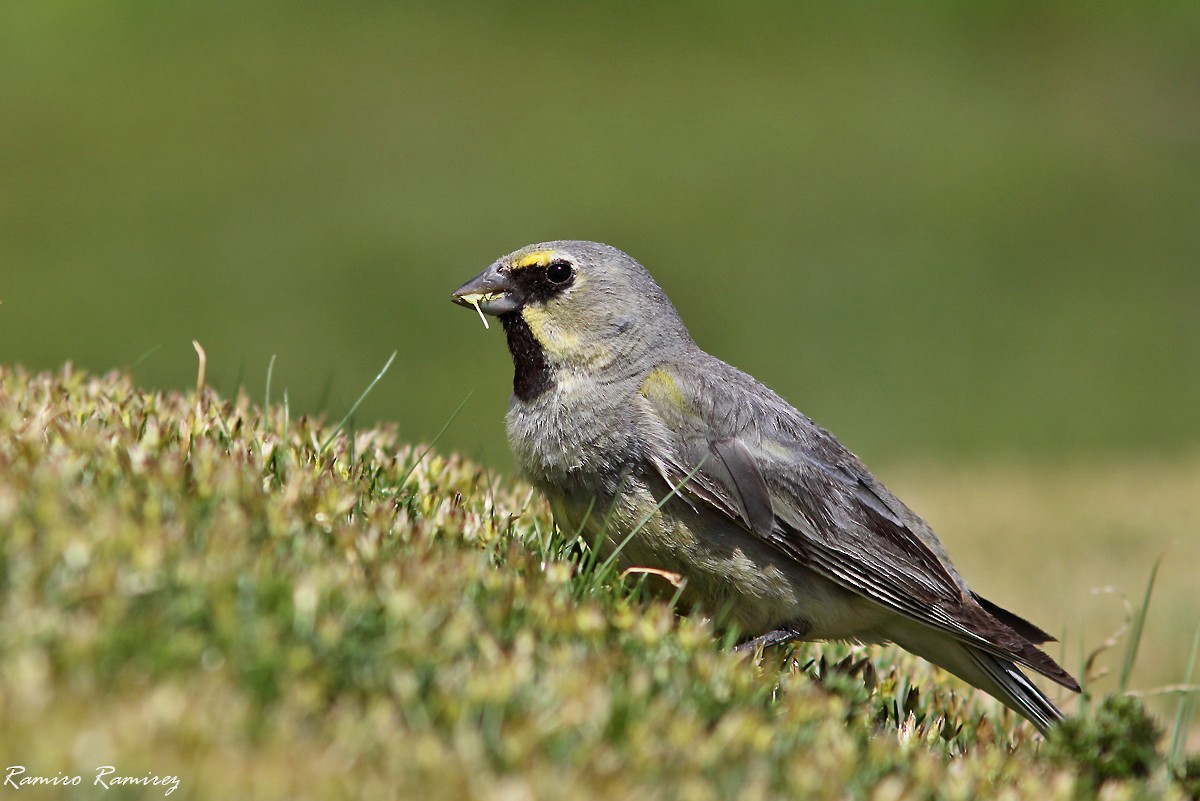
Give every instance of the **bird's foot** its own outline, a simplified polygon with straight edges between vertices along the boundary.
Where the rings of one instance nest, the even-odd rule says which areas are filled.
[[[736,653],[754,653],[762,649],[802,638],[806,632],[805,628],[790,626],[774,630],[735,645],[732,650]]]

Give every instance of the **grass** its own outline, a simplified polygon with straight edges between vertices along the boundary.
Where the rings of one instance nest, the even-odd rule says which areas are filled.
[[[1078,673],[1090,654],[1123,629],[1127,632],[1140,607],[1148,609],[1136,663],[1125,683],[1143,693],[1156,714],[1174,716],[1178,699],[1172,694],[1158,695],[1154,689],[1178,684],[1186,671],[1189,644],[1195,635],[1198,610],[1193,574],[1200,555],[1200,460],[1192,459],[1127,459],[1116,462],[1093,461],[1044,466],[1012,462],[965,468],[952,463],[902,466],[880,472],[888,486],[928,520],[944,540],[958,567],[977,591],[1046,626],[1063,641],[1051,652]],[[1089,685],[1099,694],[1120,691],[1125,638],[1123,634],[1091,664]],[[1159,561],[1152,605],[1144,604],[1149,574]]]
[[[770,650],[757,661],[731,654],[705,622],[645,596],[641,585],[661,577],[589,567],[587,546],[554,529],[543,505],[527,487],[491,475],[458,456],[404,442],[388,427],[351,432],[239,397],[141,391],[124,374],[36,374],[0,366],[0,753],[32,775],[82,777],[79,788],[31,788],[30,798],[153,798],[162,789],[93,787],[96,766],[113,765],[129,776],[179,776],[175,798],[831,798],[1184,798],[1200,773],[1172,779],[1158,724],[1135,697],[1113,694],[1044,744],[1029,725],[908,654],[833,644]]]

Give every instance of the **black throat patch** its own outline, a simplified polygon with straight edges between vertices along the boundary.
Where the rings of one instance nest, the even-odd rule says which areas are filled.
[[[523,402],[531,401],[553,386],[553,378],[551,369],[539,344],[519,311],[515,311],[500,316],[506,335],[515,370],[513,386],[514,395]]]

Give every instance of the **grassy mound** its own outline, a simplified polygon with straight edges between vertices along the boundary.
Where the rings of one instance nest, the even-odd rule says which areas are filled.
[[[345,432],[248,401],[139,391],[123,375],[35,374],[0,367],[0,750],[13,783],[32,776],[59,782],[21,797],[144,798],[171,791],[172,798],[687,798],[956,798],[1185,797],[1187,784],[1171,778],[1150,722],[1136,703],[1108,704],[1045,746],[1030,727],[912,657],[833,645],[780,649],[754,661],[731,654],[704,622],[646,597],[642,584],[657,577],[598,569],[582,545],[555,531],[545,508],[526,487],[498,480],[459,458],[401,443],[386,429]],[[113,765],[116,776],[164,780],[159,785],[98,786],[96,769]]]

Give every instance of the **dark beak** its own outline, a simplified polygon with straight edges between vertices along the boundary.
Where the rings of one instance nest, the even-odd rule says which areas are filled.
[[[507,269],[497,262],[479,275],[464,284],[453,293],[451,298],[453,302],[468,308],[474,307],[482,313],[497,316],[516,311],[522,306],[522,300],[516,296],[516,289],[510,279]]]

